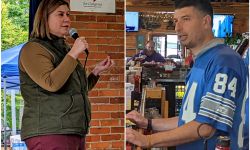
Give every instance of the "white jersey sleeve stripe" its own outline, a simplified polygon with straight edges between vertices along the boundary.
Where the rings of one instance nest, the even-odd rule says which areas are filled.
[[[229,105],[230,105],[234,110],[236,106],[235,105],[234,101],[223,97],[209,92],[206,93],[208,94],[204,96],[212,99],[215,99]]]
[[[228,116],[228,115],[223,114],[219,112],[214,112],[214,111],[210,109],[205,107],[201,107],[200,109],[204,111],[206,111],[215,115],[217,115],[223,117],[225,117],[223,118],[231,121],[233,120],[233,118]]]
[[[210,112],[215,114],[219,114],[231,120],[233,120],[234,110],[229,107],[226,105],[221,105],[220,103],[207,99],[205,100],[201,103],[201,107],[199,107],[207,110],[210,111]]]
[[[221,102],[216,101],[211,99],[205,98],[203,98],[201,104],[200,108],[201,107],[206,108],[210,111],[214,113],[218,113],[227,117],[231,119],[232,119],[235,111],[233,108],[228,105],[224,104]]]
[[[227,125],[231,127],[232,127],[232,121],[229,121],[231,120],[221,118],[221,116],[217,115],[214,114],[207,111],[203,111],[202,109],[199,111],[199,115],[201,115],[209,118],[217,121]]]

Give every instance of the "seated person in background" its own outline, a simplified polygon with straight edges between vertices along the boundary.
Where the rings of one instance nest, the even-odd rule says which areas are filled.
[[[150,40],[151,41],[147,41],[146,44],[145,49],[140,51],[140,52],[135,55],[126,61],[129,63],[132,61],[140,61],[142,63],[155,61],[153,62],[159,62],[164,63],[165,61],[164,57],[160,54],[156,52],[154,48],[155,48],[155,44],[154,42]]]

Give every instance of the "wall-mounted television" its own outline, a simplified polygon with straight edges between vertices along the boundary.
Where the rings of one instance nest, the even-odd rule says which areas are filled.
[[[217,14],[213,15],[213,30],[214,36],[220,38],[224,38],[228,36],[231,37],[232,35],[233,29],[233,25],[234,17],[233,15],[225,14]]]
[[[125,12],[125,18],[126,28],[126,32],[131,32],[138,31],[139,29],[139,12]]]

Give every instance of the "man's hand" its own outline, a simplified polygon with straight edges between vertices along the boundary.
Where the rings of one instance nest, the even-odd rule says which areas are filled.
[[[128,119],[133,122],[140,128],[146,129],[148,124],[148,120],[141,115],[141,114],[136,111],[135,112],[134,110],[130,112],[126,115],[126,119]]]
[[[143,148],[146,148],[150,146],[150,143],[148,137],[145,135],[141,134],[138,132],[130,128],[127,128],[126,131],[126,141],[133,144]]]

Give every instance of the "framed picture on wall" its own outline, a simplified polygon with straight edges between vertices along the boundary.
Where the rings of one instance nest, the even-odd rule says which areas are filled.
[[[137,40],[136,44],[137,42],[137,49],[141,50],[144,49],[144,45],[145,41],[144,42],[145,38],[144,35],[137,35],[136,40]]]

